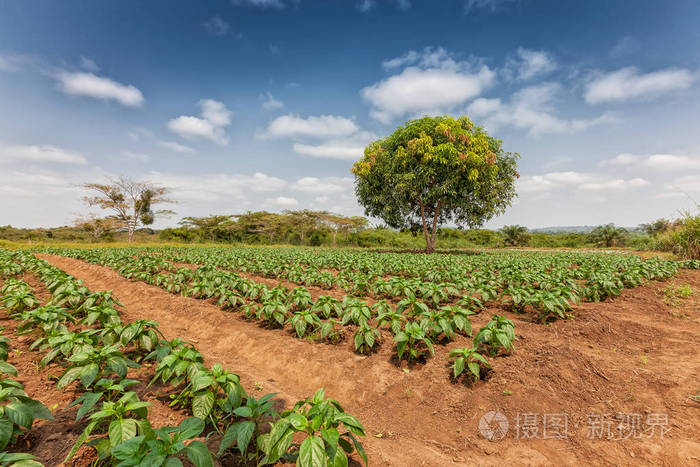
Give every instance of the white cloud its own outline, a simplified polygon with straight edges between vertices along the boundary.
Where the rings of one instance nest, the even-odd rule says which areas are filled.
[[[470,116],[478,118],[479,117],[483,117],[494,113],[503,108],[502,104],[501,99],[497,98],[478,98],[473,101],[469,106],[467,110]]]
[[[173,195],[177,200],[192,201],[204,201],[209,202],[245,199],[251,193],[269,193],[279,191],[287,187],[288,181],[262,173],[256,173],[252,175],[240,174],[218,174],[184,175],[156,172],[151,172],[145,178],[155,183],[172,188]]]
[[[353,179],[348,177],[326,177],[322,178],[312,177],[303,177],[290,186],[292,189],[297,191],[309,193],[320,193],[324,194],[346,192],[353,186]]]
[[[266,204],[284,208],[295,207],[299,205],[299,201],[294,198],[282,196],[266,200]]]
[[[227,109],[223,103],[210,99],[204,99],[199,102],[201,109],[201,117],[189,116],[180,116],[171,120],[167,124],[167,128],[171,131],[187,139],[194,139],[201,138],[210,140],[218,144],[224,145],[228,143],[224,128],[230,124],[231,112]]]
[[[278,109],[284,107],[284,103],[273,96],[269,91],[259,96],[262,103],[262,107],[267,110],[271,110]]]
[[[121,155],[129,159],[135,160],[141,162],[148,162],[152,160],[150,156],[146,154],[129,151],[122,151]]]
[[[312,145],[297,143],[294,144],[293,149],[297,154],[319,158],[326,158],[342,160],[358,160],[362,155],[364,150],[364,146],[357,145],[337,144],[330,142],[329,142],[318,145]]]
[[[359,0],[356,5],[357,10],[363,13],[367,12],[373,9],[376,5],[374,1],[375,0]]]
[[[562,133],[582,131],[592,126],[608,123],[614,120],[611,115],[606,114],[590,119],[581,119],[569,120],[558,117],[555,113],[553,102],[557,94],[561,92],[561,86],[557,83],[543,83],[521,89],[512,95],[509,101],[505,104],[498,99],[490,99],[480,98],[471,103],[467,108],[467,114],[475,117],[484,119],[487,127],[492,131],[506,126],[527,130],[532,137],[550,133]]]
[[[649,182],[641,178],[635,178],[628,180],[620,179],[616,179],[599,182],[585,183],[578,186],[579,189],[589,191],[606,191],[610,190],[619,191],[647,186]]]
[[[634,164],[639,163],[642,158],[639,156],[631,154],[626,154],[622,153],[611,159],[601,161],[599,164],[602,167],[606,167],[625,166]]]
[[[287,137],[291,138],[300,137],[325,138],[348,136],[358,131],[357,125],[350,119],[343,117],[331,115],[312,116],[305,118],[295,115],[289,114],[275,118],[269,123],[267,129],[262,136],[273,137]]]
[[[89,72],[73,72],[63,71],[56,74],[55,76],[59,83],[62,91],[71,95],[85,96],[103,100],[114,100],[125,106],[134,107],[138,107],[142,106],[144,99],[143,95],[139,89],[132,85],[125,85],[117,82],[105,77],[101,77]]]
[[[566,171],[564,172],[552,172],[539,175],[523,176],[517,182],[517,192],[522,193],[531,193],[548,192],[554,190],[569,190],[574,189],[588,192],[621,191],[647,186],[649,182],[641,178],[624,179],[618,178],[611,179],[607,174],[579,172],[573,171]]]
[[[695,174],[693,175],[687,175],[676,179],[669,182],[664,185],[665,190],[672,192],[677,192],[685,194],[690,193],[700,193],[700,175]]]
[[[288,5],[284,1],[280,0],[232,0],[233,5],[246,5],[255,7],[266,8],[274,8],[283,9]]]
[[[99,67],[94,60],[91,59],[83,56],[81,58],[81,62],[80,66],[84,69],[91,72],[95,72],[99,71]]]
[[[507,77],[523,81],[531,79],[535,77],[547,74],[553,71],[557,68],[556,62],[550,54],[544,51],[533,50],[520,47],[516,52],[517,57],[510,57],[507,61],[504,71]]]
[[[169,149],[176,152],[187,154],[193,154],[197,151],[188,146],[172,141],[158,140],[157,144],[164,148]]]
[[[635,67],[628,67],[608,73],[598,73],[586,84],[585,99],[588,104],[596,104],[608,102],[651,99],[672,92],[687,89],[697,80],[698,74],[685,69],[673,68],[642,74]]]
[[[424,69],[417,67],[410,67],[405,69],[400,73],[362,89],[361,95],[372,107],[369,115],[383,123],[389,123],[396,118],[408,115],[413,116],[443,113],[477,96],[493,83],[495,74],[488,67],[484,66],[475,72],[462,71],[456,68],[432,68]]]
[[[464,0],[464,8],[465,14],[468,14],[478,10],[485,10],[489,12],[494,13],[502,11],[508,7],[511,4],[516,2],[516,0]]]
[[[294,143],[293,150],[298,154],[311,157],[353,161],[362,157],[365,148],[369,143],[378,138],[374,133],[363,131],[359,131],[349,137],[329,139],[318,144],[312,144]]]
[[[620,154],[613,158],[601,161],[599,165],[603,167],[616,167],[624,166],[638,168],[652,169],[656,171],[698,170],[700,170],[700,157],[696,156],[677,155],[669,154],[657,154],[645,156],[629,154]]]
[[[87,160],[82,154],[51,145],[14,145],[12,146],[0,146],[0,159],[11,159],[26,162],[47,162],[65,164],[73,164],[82,165],[87,164]]]
[[[428,114],[440,114],[452,109],[479,95],[494,82],[496,74],[486,66],[473,63],[477,61],[460,61],[443,48],[427,47],[421,51],[410,50],[402,56],[383,61],[382,66],[387,70],[394,70],[405,67],[402,71],[361,90],[361,95],[371,106],[370,115],[383,123],[389,123],[396,118],[404,116],[416,117]]]
[[[27,61],[27,57],[19,55],[0,54],[0,72],[14,72],[18,71],[22,68],[22,64]]]
[[[202,24],[205,29],[208,33],[219,37],[223,37],[231,32],[231,25],[223,20],[218,16],[213,16],[208,19],[204,22]]]

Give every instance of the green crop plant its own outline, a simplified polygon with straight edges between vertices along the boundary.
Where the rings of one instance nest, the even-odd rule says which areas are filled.
[[[117,445],[110,451],[116,465],[122,467],[135,467],[139,466],[160,467],[181,466],[183,465],[178,456],[185,455],[195,467],[213,467],[213,459],[206,445],[201,441],[191,439],[201,435],[205,425],[203,421],[196,417],[191,417],[182,421],[179,426],[148,429],[144,430],[144,434],[130,438]],[[185,444],[188,439],[189,443]]]
[[[108,459],[112,454],[114,448],[126,441],[139,435],[145,435],[153,430],[147,420],[147,408],[151,404],[140,400],[135,392],[129,391],[115,401],[103,402],[98,410],[88,416],[89,423],[78,437],[72,448],[64,460],[64,464],[71,460],[82,445],[89,439],[93,432],[102,432],[106,428],[107,436],[92,439],[88,444],[95,448],[101,461]]]
[[[364,322],[359,325],[353,336],[353,341],[356,352],[366,354],[370,353],[381,340],[381,335],[378,329]]]
[[[337,317],[341,317],[343,313],[342,303],[337,299],[331,296],[327,296],[319,296],[310,309],[315,312],[320,313],[323,317],[327,319],[333,316]]]
[[[5,449],[8,445],[16,443],[18,437],[30,430],[35,419],[53,419],[51,412],[40,402],[29,397],[25,392],[22,384],[12,379],[2,376],[0,380],[0,451]],[[5,362],[1,362],[0,369],[1,373],[17,376],[17,371],[13,366]]]
[[[117,380],[109,378],[102,378],[94,384],[92,391],[85,392],[67,406],[67,408],[71,408],[75,406],[80,406],[75,417],[76,422],[93,411],[96,405],[100,402],[108,402],[116,400],[124,394],[129,387],[138,384],[139,380],[127,379],[121,379]]]
[[[83,387],[88,388],[98,379],[115,374],[121,378],[125,378],[128,368],[139,368],[140,365],[125,357],[121,350],[119,345],[107,345],[100,347],[90,347],[83,349],[79,353],[75,353],[68,358],[69,366],[60,378],[57,384],[57,388],[64,388],[79,378]]]
[[[264,422],[268,421],[272,421],[279,416],[273,407],[274,403],[273,398],[277,393],[269,393],[258,399],[246,394],[246,404],[233,410],[233,414],[238,417],[242,418],[242,420],[232,422],[227,426],[221,439],[217,454],[217,456],[221,456],[232,446],[234,442],[241,455],[244,462],[255,460],[256,465],[259,465],[261,452],[258,446],[257,440]]]
[[[513,322],[502,316],[497,315],[493,315],[492,319],[483,327],[477,333],[474,338],[474,344],[476,348],[486,347],[491,356],[495,355],[502,349],[509,354],[515,348],[513,343],[515,339]]]
[[[260,464],[274,464],[280,461],[295,462],[299,466],[348,466],[347,456],[356,451],[367,466],[367,457],[358,436],[365,436],[364,427],[355,417],[346,413],[338,402],[325,396],[324,389],[315,392],[313,397],[297,402],[292,409],[281,414],[281,418],[272,424],[269,433],[261,435],[259,443],[264,454]]]
[[[322,324],[320,318],[313,312],[309,310],[298,311],[293,314],[290,320],[291,325],[295,331],[297,337],[302,338],[320,328]]]
[[[484,356],[479,353],[475,347],[469,348],[465,347],[451,350],[448,357],[455,360],[452,365],[453,372],[453,376],[456,380],[465,370],[468,370],[470,376],[473,381],[478,381],[481,375],[482,369],[486,368],[490,368],[490,365]]]
[[[413,322],[407,322],[404,329],[394,336],[394,340],[397,345],[397,351],[399,360],[401,360],[405,354],[409,362],[423,357],[427,357],[428,354],[433,355],[434,351],[433,344],[431,340],[419,323]]]

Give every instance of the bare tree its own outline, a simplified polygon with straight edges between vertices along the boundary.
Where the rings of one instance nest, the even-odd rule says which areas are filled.
[[[117,179],[111,179],[109,184],[90,183],[83,185],[83,187],[97,192],[98,195],[85,197],[85,202],[90,206],[98,206],[102,209],[111,210],[114,214],[108,218],[118,221],[128,232],[128,242],[132,241],[135,230],[141,225],[151,225],[158,215],[172,214],[174,211],[166,210],[153,211],[152,206],[164,203],[174,203],[174,201],[166,197],[170,190],[165,187],[161,187],[148,182],[140,182],[123,176]]]

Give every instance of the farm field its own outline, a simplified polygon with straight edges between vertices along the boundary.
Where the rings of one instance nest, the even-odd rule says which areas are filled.
[[[201,443],[176,454],[207,466],[207,454],[223,465],[240,465],[242,452],[236,445],[255,436],[277,417],[259,416],[252,408],[265,394],[276,393],[267,405],[281,412],[306,399],[312,412],[283,413],[256,453],[253,443],[245,452],[251,463],[334,453],[333,432],[344,434],[350,464],[363,465],[362,445],[370,465],[561,464],[575,463],[692,465],[698,461],[700,366],[696,348],[700,342],[699,302],[700,264],[609,253],[511,251],[472,255],[418,254],[284,248],[156,247],[150,248],[50,249],[32,252],[0,250],[4,336],[9,338],[8,363],[14,365],[25,392],[53,414],[53,420],[37,420],[30,429],[20,424],[21,447],[49,466],[63,462],[102,403],[128,396],[127,404],[137,404],[114,427],[96,423],[86,441],[103,439],[95,447],[80,446],[68,464],[87,465],[101,453],[120,453],[117,427],[148,436],[148,426],[177,426]],[[487,439],[479,420],[490,411],[500,412],[510,424],[502,439]],[[336,407],[322,403],[319,388],[341,404],[317,427],[304,429],[298,417],[311,420],[317,407]],[[135,380],[129,387],[105,389],[107,378],[115,383],[125,377]],[[76,422],[77,407],[67,407],[80,396],[85,417]],[[272,448],[274,434],[282,441]]]

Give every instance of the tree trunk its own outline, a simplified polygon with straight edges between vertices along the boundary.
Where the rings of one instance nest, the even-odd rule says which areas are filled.
[[[438,201],[435,212],[433,220],[432,230],[431,237],[431,252],[435,250],[436,242],[436,237],[437,225],[439,214],[441,207],[441,201]]]
[[[430,253],[430,252],[434,251],[434,243],[430,240],[432,240],[430,235],[426,220],[425,210],[425,206],[420,200],[419,202],[421,209],[422,225],[426,243],[426,247],[425,249],[426,253]]]
[[[337,233],[336,231],[332,231],[332,245],[333,247],[337,247],[336,239]]]

